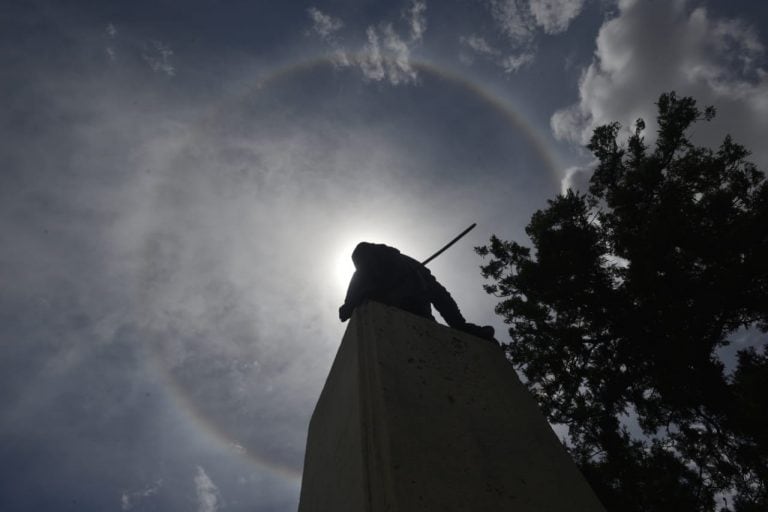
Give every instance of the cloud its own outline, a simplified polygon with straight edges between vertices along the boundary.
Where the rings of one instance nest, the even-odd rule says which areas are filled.
[[[408,9],[402,11],[402,16],[406,21],[409,34],[407,38],[403,38],[395,29],[392,23],[384,23],[367,26],[365,33],[365,41],[358,52],[351,51],[336,38],[332,37],[333,33],[343,26],[343,20],[332,18],[313,7],[308,12],[314,23],[313,28],[330,46],[330,59],[337,68],[358,67],[366,80],[378,82],[385,81],[393,85],[413,83],[417,81],[417,73],[411,64],[411,46],[420,42],[426,29],[426,2],[419,0],[413,0]]]
[[[358,66],[362,72],[365,79],[375,81],[386,81],[393,85],[412,83],[417,80],[417,74],[410,61],[410,47],[394,30],[392,26],[388,24],[380,28],[368,27],[366,31],[367,41],[358,55],[350,55],[345,51],[338,49],[332,54],[332,60],[336,66],[343,67]]]
[[[492,62],[503,69],[505,73],[510,74],[515,72],[523,66],[532,62],[535,56],[533,51],[527,50],[517,54],[504,54],[498,48],[491,46],[485,38],[474,34],[473,35],[460,37],[460,43],[474,54]],[[473,55],[465,53],[460,53],[460,60],[466,64],[472,64],[474,60]]]
[[[661,92],[674,90],[681,95],[693,96],[702,105],[715,105],[719,111],[714,123],[697,126],[695,143],[717,146],[727,131],[754,152],[753,158],[760,165],[768,163],[768,151],[761,139],[768,130],[768,73],[765,68],[765,48],[753,28],[742,20],[713,18],[704,7],[690,7],[690,2],[683,0],[655,3],[632,0],[621,0],[617,17],[604,22],[599,32],[595,59],[583,72],[579,82],[579,101],[554,113],[551,118],[551,126],[556,138],[583,144],[587,142],[595,126],[618,120],[628,131],[639,116],[649,121],[655,119],[656,110],[654,104]],[[645,135],[651,140],[655,135],[651,128]]]
[[[144,489],[130,492],[123,492],[121,496],[121,507],[123,511],[127,511],[133,508],[141,501],[146,498],[156,494],[162,486],[162,480],[158,480],[153,484]]]
[[[489,56],[498,56],[501,52],[489,44],[485,38],[473,34],[469,36],[460,36],[460,43],[468,47],[478,54]]]
[[[145,50],[142,57],[149,66],[152,71],[159,73],[163,73],[169,76],[174,76],[176,71],[174,66],[171,61],[174,54],[173,50],[166,44],[158,40],[154,40],[145,46]]]
[[[357,61],[366,79],[376,81],[385,80],[394,85],[416,82],[417,74],[410,62],[410,47],[395,31],[391,25],[387,24],[380,29],[368,27],[366,31],[367,41]],[[381,33],[381,42],[378,34]]]
[[[597,162],[593,162],[585,166],[574,166],[565,170],[565,174],[561,182],[561,193],[565,194],[569,189],[575,191],[586,193],[589,189],[589,181],[596,167]]]
[[[571,22],[581,11],[584,4],[584,0],[530,0],[529,6],[532,14],[537,24],[548,34],[554,34],[562,32],[566,30]]]
[[[376,31],[373,27],[368,27],[366,32],[368,41],[364,48],[363,55],[359,63],[362,71],[365,77],[372,80],[379,81],[383,79],[386,75],[384,68],[379,41],[378,35]]]
[[[340,30],[344,25],[341,19],[333,17],[324,13],[315,7],[310,7],[307,11],[313,23],[313,31],[325,40],[331,40],[334,34]]]
[[[114,24],[108,23],[104,30],[104,34],[107,39],[111,42],[116,38],[118,32]],[[110,61],[116,61],[116,52],[114,46],[111,44],[107,44],[104,48],[105,53]]]
[[[538,41],[542,31],[547,34],[555,34],[565,31],[573,19],[581,13],[585,0],[486,0],[485,5],[501,38],[494,42],[489,42],[487,38],[474,35],[460,37],[460,43],[475,54],[492,62],[508,74],[514,73],[526,65],[532,63],[535,59]],[[466,64],[472,64],[474,60],[473,55],[461,51],[458,58]]]
[[[535,57],[534,52],[530,51],[515,55],[507,55],[500,59],[499,64],[507,75],[508,74],[513,73],[525,65],[532,63]]]
[[[212,481],[201,466],[197,466],[197,473],[194,478],[194,483],[198,501],[198,512],[216,512],[219,508],[219,492],[218,488]]]
[[[417,78],[416,70],[412,67],[410,60],[411,49],[408,43],[400,37],[391,24],[384,24],[379,29],[369,25],[366,31],[367,41],[359,55],[352,58],[345,57],[348,64],[357,64],[366,79],[376,81],[386,81],[393,85],[412,83],[416,82]]]
[[[535,18],[533,17],[527,4],[524,0],[490,0],[489,6],[492,17],[497,26],[507,38],[517,45],[526,45],[532,42],[535,32]]]
[[[410,28],[410,38],[411,42],[416,42],[421,40],[427,28],[425,11],[427,7],[425,1],[421,0],[412,0],[410,7],[403,13],[403,17],[407,20]]]
[[[487,0],[487,5],[497,27],[512,43],[523,46],[531,44],[537,35],[537,28],[548,34],[555,34],[565,31],[573,20],[581,13],[585,0]]]
[[[385,25],[383,29],[385,47],[388,51],[388,57],[385,61],[385,65],[387,69],[387,75],[390,83],[395,84],[412,82],[416,80],[416,73],[410,63],[410,47],[399,36],[394,30],[391,25]]]
[[[331,60],[336,67],[348,67],[352,65],[352,59],[348,53],[348,51],[341,46],[335,34],[344,26],[344,22],[340,18],[335,18],[325,13],[314,7],[310,7],[307,12],[313,22],[312,31],[331,46]]]

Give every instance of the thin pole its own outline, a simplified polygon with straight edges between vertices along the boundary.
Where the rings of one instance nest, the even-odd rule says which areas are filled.
[[[421,263],[425,265],[434,259],[441,254],[450,247],[456,242],[464,236],[476,226],[476,223],[474,223],[468,227],[452,240],[439,250]]]

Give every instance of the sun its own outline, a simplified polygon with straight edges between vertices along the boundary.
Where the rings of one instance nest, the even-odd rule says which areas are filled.
[[[344,244],[339,248],[334,257],[333,266],[333,279],[336,286],[341,291],[345,292],[349,282],[355,270],[351,257],[352,252],[359,241],[356,241]]]

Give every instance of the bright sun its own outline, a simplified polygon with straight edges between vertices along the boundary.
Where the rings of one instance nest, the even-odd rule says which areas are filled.
[[[348,244],[344,244],[337,252],[333,264],[333,280],[337,287],[345,292],[348,285],[349,281],[355,270],[351,257],[352,252],[358,242],[356,241]]]

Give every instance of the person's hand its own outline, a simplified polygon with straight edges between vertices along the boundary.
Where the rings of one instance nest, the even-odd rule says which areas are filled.
[[[339,317],[342,322],[348,320],[351,316],[354,308],[347,304],[343,304],[339,309]]]

